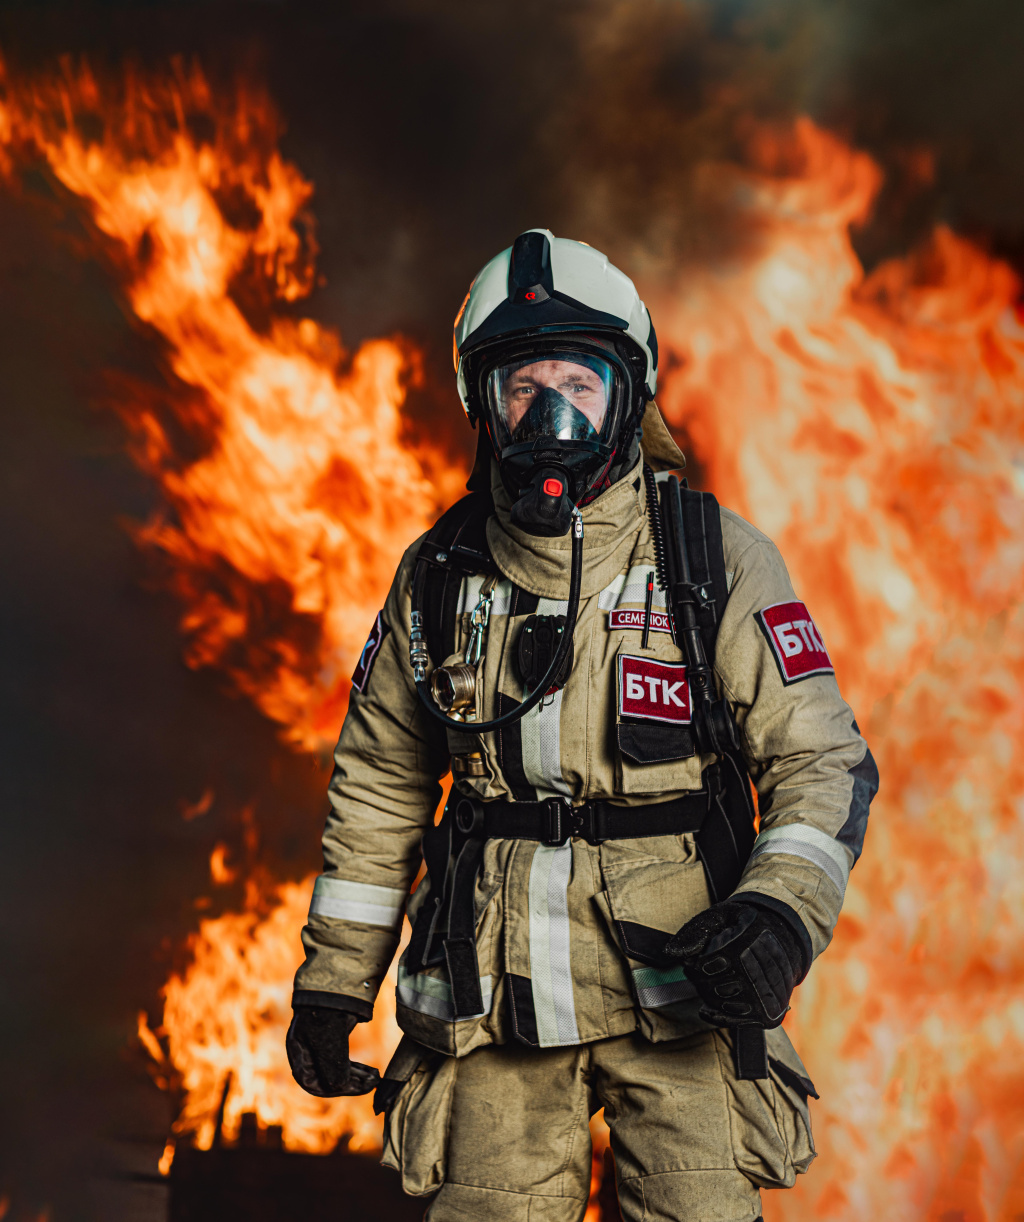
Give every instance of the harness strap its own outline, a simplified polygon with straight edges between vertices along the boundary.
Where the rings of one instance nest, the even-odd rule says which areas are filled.
[[[710,794],[708,788],[664,802],[641,807],[621,807],[599,799],[573,807],[565,797],[532,802],[490,801],[486,803],[463,797],[457,799],[453,808],[456,825],[460,833],[474,839],[526,839],[553,846],[564,844],[570,837],[579,837],[596,846],[608,840],[641,838],[699,831],[707,814]]]
[[[464,844],[457,858],[452,877],[452,892],[448,921],[448,934],[444,942],[444,951],[450,979],[455,1019],[475,1017],[484,1013],[476,947],[474,894],[477,875],[486,843],[483,839],[468,839]]]
[[[447,908],[448,933],[444,940],[444,955],[449,970],[455,1019],[479,1015],[483,1010],[475,936],[474,886],[487,839],[526,839],[557,846],[576,835],[595,845],[611,839],[628,839],[693,832],[700,828],[708,810],[710,788],[641,808],[625,808],[600,800],[574,807],[563,798],[537,802],[478,801],[453,794],[442,821],[454,823],[453,836],[462,842],[451,878]]]
[[[739,751],[725,754],[709,782],[712,792],[708,816],[696,837],[698,853],[702,861],[712,904],[726,899],[736,889],[755,841],[754,810],[748,771]],[[712,494],[681,488],[684,534],[692,579],[711,596],[698,605],[698,621],[707,657],[714,660],[719,626],[729,594],[724,557],[720,507]],[[768,1075],[765,1033],[760,1028],[735,1028],[732,1033],[737,1077],[744,1080],[765,1079]]]
[[[707,601],[697,601],[696,613],[706,655],[713,663],[719,625],[728,597],[720,512],[720,508],[713,494],[687,488],[680,488],[683,516],[683,529],[692,581],[706,591]]]
[[[447,809],[439,824],[429,827],[422,837],[422,850],[430,887],[429,893],[415,920],[407,952],[407,962],[410,972],[418,972],[423,967],[440,961],[443,952],[437,951],[439,928],[442,916],[449,864],[453,851],[452,839],[453,821],[447,817]]]
[[[754,809],[746,763],[738,751],[722,756],[721,767],[708,779],[712,792],[707,818],[697,836],[697,849],[703,865],[712,903],[724,900],[736,889],[754,844]],[[720,507],[713,494],[682,487],[683,526],[692,582],[705,589],[710,597],[697,606],[698,621],[707,657],[714,660],[719,627],[729,594],[725,566]]]
[[[734,1060],[737,1078],[741,1080],[755,1080],[769,1078],[766,1041],[764,1029],[756,1027],[741,1027],[731,1029],[733,1044]]]
[[[489,492],[473,492],[459,500],[442,515],[424,538],[417,553],[415,569],[417,573],[424,568],[422,600],[426,643],[431,661],[436,667],[455,650],[460,589],[463,577],[473,574],[498,572],[486,543],[486,521],[493,513],[493,501]]]

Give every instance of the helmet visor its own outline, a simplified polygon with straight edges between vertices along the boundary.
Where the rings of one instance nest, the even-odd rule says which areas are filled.
[[[486,380],[487,407],[496,432],[499,448],[549,437],[562,441],[605,441],[614,436],[620,399],[621,373],[613,362],[591,352],[559,350],[516,359],[492,369]]]

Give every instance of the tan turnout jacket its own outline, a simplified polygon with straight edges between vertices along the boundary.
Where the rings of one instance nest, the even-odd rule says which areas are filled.
[[[658,802],[701,787],[701,772],[714,757],[640,764],[619,752],[616,735],[618,655],[681,661],[667,631],[653,631],[645,652],[639,626],[611,627],[614,611],[642,611],[654,556],[639,466],[583,510],[585,559],[573,668],[565,687],[511,730],[451,744],[420,707],[409,666],[410,582],[418,541],[403,556],[382,615],[386,632],[362,695],[354,690],[336,752],[321,874],[303,935],[306,957],[295,987],[373,1002],[396,951],[405,910],[413,920],[429,881],[408,896],[420,865],[420,837],[435,815],[450,750],[483,749],[487,775],[457,781],[484,799],[608,799],[627,807]],[[708,892],[692,834],[590,844],[578,838],[556,848],[530,841],[489,840],[476,887],[477,945],[485,1013],[456,1022],[444,965],[412,973],[399,965],[398,1018],[403,1029],[423,1044],[455,1056],[518,1036],[541,1046],[578,1044],[639,1030],[656,1043],[703,1029],[693,988],[680,968],[658,970],[629,959],[617,940],[615,921],[630,921],[671,934],[709,903]],[[734,707],[745,757],[760,800],[760,833],[736,894],[752,891],[780,902],[795,913],[814,957],[828,945],[861,843],[876,775],[869,753],[831,672],[785,682],[779,652],[756,617],[760,610],[797,600],[782,558],[770,540],[730,510],[721,510],[729,598],[720,626],[714,667],[720,690]],[[508,495],[494,477],[495,516],[487,523],[488,542],[500,571],[478,681],[483,719],[497,716],[499,694],[523,700],[513,661],[519,631],[527,613],[565,613],[571,540],[530,537],[510,525]],[[460,603],[461,652],[485,578],[465,579]],[[815,639],[786,626],[788,649],[810,648]],[[510,976],[521,978],[519,1013],[513,1013]],[[665,612],[664,595],[656,593],[654,610]]]

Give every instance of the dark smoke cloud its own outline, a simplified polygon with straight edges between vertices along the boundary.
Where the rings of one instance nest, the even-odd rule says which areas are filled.
[[[873,154],[885,172],[886,184],[873,221],[855,238],[867,264],[904,250],[940,220],[1019,261],[1024,253],[1024,206],[1021,194],[1024,159],[1024,100],[1010,48],[1024,45],[1024,9],[1005,0],[983,0],[978,4],[905,0],[896,6],[877,0],[716,0],[686,5],[650,0],[625,0],[577,11],[578,65],[572,104],[560,108],[546,132],[551,163],[562,166],[559,216],[594,233],[610,249],[634,246],[674,260],[712,258],[743,237],[720,207],[697,190],[697,169],[709,159],[741,159],[750,121],[787,122],[805,113]]]
[[[19,71],[53,67],[59,55],[86,56],[100,73],[119,72],[127,60],[162,71],[174,55],[197,58],[219,89],[240,77],[265,82],[285,122],[284,151],[314,182],[324,285],[300,308],[339,328],[348,343],[401,330],[425,349],[428,377],[414,412],[465,454],[471,446],[451,388],[450,323],[472,274],[521,229],[539,224],[594,243],[628,267],[639,252],[668,261],[713,259],[746,238],[729,213],[708,204],[696,182],[703,161],[742,158],[744,122],[808,113],[872,151],[888,175],[876,219],[855,238],[868,263],[907,248],[940,219],[1024,261],[1024,93],[1017,84],[1024,8],[1007,0],[706,0],[560,1],[375,0],[364,3],[48,4],[0,4],[0,51]],[[147,573],[116,520],[146,515],[155,495],[123,455],[117,425],[89,405],[104,397],[96,374],[105,367],[157,379],[155,355],[127,323],[105,268],[80,258],[57,229],[45,180],[30,175],[19,201],[0,189],[0,393],[5,431],[0,453],[0,623],[5,649],[0,708],[5,747],[0,796],[0,1193],[16,1179],[20,1201],[55,1202],[55,1222],[92,1216],[86,1182],[97,1164],[96,1135],[162,1134],[167,1108],[127,1049],[138,1007],[155,1012],[171,952],[197,920],[194,899],[209,892],[205,858],[220,837],[241,850],[237,811],[252,802],[277,875],[295,877],[317,866],[323,773],[278,745],[272,728],[210,676],[184,670],[173,604],[142,586]],[[209,814],[185,823],[179,806],[214,785],[218,798]]]

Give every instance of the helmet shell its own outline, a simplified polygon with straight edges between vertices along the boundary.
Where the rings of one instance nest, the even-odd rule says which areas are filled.
[[[585,243],[554,236],[548,229],[531,229],[519,235],[514,244],[490,260],[476,276],[455,321],[454,352],[459,395],[468,416],[474,421],[481,413],[475,381],[478,355],[501,347],[503,341],[556,332],[586,332],[625,342],[637,374],[637,390],[654,399],[657,383],[657,342],[652,320],[632,281],[607,260],[604,254]]]

